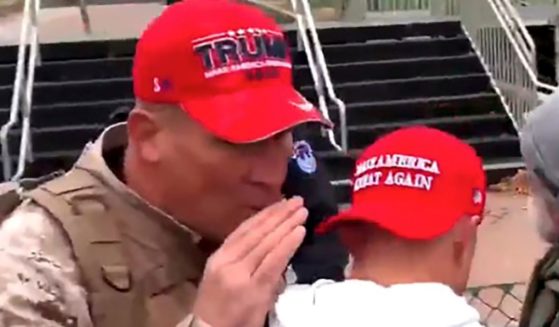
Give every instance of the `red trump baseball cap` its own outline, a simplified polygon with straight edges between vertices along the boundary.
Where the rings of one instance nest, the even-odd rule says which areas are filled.
[[[353,192],[352,205],[348,210],[328,219],[318,226],[317,231],[323,233],[330,231],[339,223],[349,221],[359,221],[375,224],[399,237],[420,240],[432,239],[447,233],[463,216],[483,216],[486,198],[486,179],[481,160],[472,147],[452,135],[436,129],[418,126],[401,129],[386,135],[365,150],[356,163],[353,179]]]
[[[144,101],[155,103],[166,103],[179,105],[191,117],[216,136],[232,143],[250,143],[265,139],[303,123],[318,122],[331,127],[331,123],[323,118],[320,112],[297,91],[292,84],[292,66],[289,47],[281,30],[274,20],[255,7],[230,0],[183,0],[167,7],[162,14],[149,24],[137,43],[133,66],[133,80],[135,96]]]

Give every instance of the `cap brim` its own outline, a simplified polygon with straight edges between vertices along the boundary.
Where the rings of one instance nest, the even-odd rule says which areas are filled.
[[[435,205],[429,205],[423,204],[417,205],[410,203],[390,203],[386,201],[379,201],[379,203],[370,203],[365,206],[353,206],[337,215],[327,219],[316,227],[316,232],[322,234],[327,233],[333,230],[342,222],[364,222],[374,224],[402,238],[417,240],[426,240],[433,239],[448,232],[465,213],[459,209],[454,207],[439,204]],[[419,213],[418,208],[424,208]]]
[[[222,95],[181,99],[181,105],[186,112],[210,132],[217,137],[232,143],[253,143],[266,139],[304,123],[316,122],[331,128],[333,124],[323,117],[319,110],[318,110],[293,88],[288,86],[266,86],[253,88]]]

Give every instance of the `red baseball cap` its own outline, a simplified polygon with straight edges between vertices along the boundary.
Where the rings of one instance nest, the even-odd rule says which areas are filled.
[[[466,215],[483,217],[486,195],[486,179],[481,160],[472,147],[455,137],[440,130],[419,126],[401,129],[386,135],[365,150],[356,163],[353,179],[353,194],[352,205],[348,210],[330,218],[317,227],[317,232],[324,233],[330,231],[338,224],[345,221],[359,221],[373,223],[402,238],[420,240],[433,239],[448,232],[460,218]]]
[[[183,0],[167,7],[162,14],[149,24],[137,44],[133,67],[134,96],[144,101],[156,103],[168,103],[180,105],[189,115],[214,135],[232,143],[250,143],[262,140],[306,122],[320,122],[331,127],[331,123],[325,119],[317,109],[295,90],[292,84],[292,66],[289,47],[281,30],[274,20],[255,7],[228,0]]]

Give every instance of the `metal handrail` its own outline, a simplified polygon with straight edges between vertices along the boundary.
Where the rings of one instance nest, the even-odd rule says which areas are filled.
[[[40,7],[40,0],[25,0],[23,11],[22,24],[18,52],[18,58],[16,66],[16,72],[10,110],[9,121],[0,128],[0,140],[2,147],[3,170],[4,180],[16,180],[20,178],[25,167],[25,161],[30,158],[31,152],[30,123],[30,112],[33,87],[33,82],[35,67],[40,61],[38,45],[38,29],[37,18]],[[20,111],[22,116],[22,125],[21,138],[18,162],[16,174],[12,177],[12,161],[9,149],[9,131],[18,123]],[[28,75],[25,79],[24,72],[24,68],[26,57],[26,48],[29,44],[29,58],[27,64]],[[25,81],[25,91],[21,90]],[[25,157],[29,154],[29,158]]]
[[[509,14],[513,18],[520,30],[522,34],[523,38],[528,44],[531,50],[536,51],[536,46],[531,35],[528,30],[516,8],[515,8],[509,0],[505,0],[504,3],[507,9]]]
[[[548,92],[553,92],[557,90],[557,87],[540,81],[537,75],[536,52],[535,44],[531,35],[525,25],[517,10],[513,5],[511,0],[494,0],[495,11],[502,19],[501,26],[508,25],[508,30],[512,37],[511,42],[515,42],[519,49],[518,54],[523,55],[530,65],[532,73],[529,77],[535,76],[537,77],[533,81],[537,88],[542,89]]]
[[[506,0],[461,0],[456,13],[468,34],[474,42],[475,48],[488,70],[492,81],[496,86],[507,112],[517,130],[522,127],[527,113],[536,107],[538,100],[538,90],[542,89],[553,92],[555,88],[539,81],[536,66],[536,60],[534,43],[529,33],[525,29],[524,24],[514,8],[508,5]]]
[[[91,26],[89,14],[87,10],[87,4],[86,0],[79,0],[79,4],[80,14],[84,28],[84,29],[87,34],[91,34]]]
[[[499,11],[498,7],[495,2],[496,0],[486,0],[489,5],[495,14],[495,16],[514,50],[518,55],[519,53],[518,59],[525,72],[532,83],[536,84],[539,82],[536,74],[532,67],[532,63],[527,60],[529,59],[522,55],[518,40],[514,38],[509,26],[505,23],[504,18],[505,14]],[[513,123],[518,131],[523,123],[522,118],[514,114],[520,114],[518,113],[511,113],[513,116]]]
[[[18,163],[16,172],[12,179],[17,180],[21,178],[24,172],[26,159],[32,160],[31,121],[31,109],[35,69],[36,65],[40,63],[40,59],[38,33],[38,25],[37,18],[40,7],[40,0],[36,0],[33,2],[35,6],[31,12],[31,35],[30,52],[29,56],[25,89],[24,103],[21,109],[22,118],[22,127]]]
[[[531,64],[534,71],[536,67],[535,56],[535,46],[533,41],[525,29],[523,24],[515,19],[514,14],[510,13],[510,8],[507,7],[508,0],[503,1],[501,0],[495,0],[495,4],[502,16],[504,21],[508,24],[510,30],[521,50],[520,55],[524,55]]]
[[[291,0],[292,6],[295,11],[294,15],[296,23],[298,27],[298,31],[300,39],[303,45],[303,48],[307,56],[308,65],[313,79],[314,87],[317,94],[318,102],[318,106],[321,111],[325,117],[329,117],[328,109],[326,104],[326,100],[323,89],[322,79],[318,70],[313,54],[308,36],[306,32],[307,28],[306,24],[302,15],[297,12],[297,0]],[[330,139],[331,144],[333,139]]]
[[[520,54],[524,55],[530,64],[534,76],[536,76],[535,80],[533,81],[536,86],[549,92],[553,92],[558,88],[551,85],[540,81],[537,76],[536,49],[533,39],[517,11],[509,0],[495,0],[495,3],[497,10],[506,21],[510,22],[509,30],[515,39],[521,51]]]
[[[509,0],[500,0],[502,5],[501,8],[503,11],[504,16],[508,16],[514,23],[514,27],[521,35],[519,42],[525,45],[528,49],[527,55],[527,59],[532,62],[533,71],[536,72],[537,70],[536,57],[536,51],[535,42],[530,34],[521,18],[516,9]],[[549,92],[554,92],[557,88],[549,84],[542,82],[538,79],[534,82],[538,88],[542,88]]]
[[[527,45],[531,51],[535,51],[535,44],[533,40],[521,18],[517,11],[509,0],[501,0],[502,4],[503,4],[503,8],[510,17],[515,23],[516,26],[521,34],[524,41]]]
[[[8,122],[3,125],[0,130],[0,143],[2,146],[3,174],[4,180],[19,180],[23,175],[26,161],[32,160],[31,117],[31,112],[35,71],[35,67],[41,64],[38,31],[38,16],[41,8],[41,4],[40,0],[25,0],[23,10],[15,78]],[[12,177],[12,160],[9,147],[9,135],[10,131],[19,121],[19,115],[21,115],[22,125],[18,161],[15,174]],[[91,34],[91,27],[86,0],[79,0],[80,12],[85,32]],[[29,54],[27,55],[27,46],[29,46]],[[27,63],[27,71],[25,72],[24,68]],[[22,88],[25,82],[25,89]]]
[[[251,2],[289,17],[294,18],[299,35],[299,39],[306,54],[309,68],[318,100],[318,107],[322,114],[326,119],[330,120],[326,96],[338,107],[341,142],[341,147],[337,142],[335,136],[334,131],[330,129],[325,132],[330,143],[336,150],[345,152],[348,148],[346,114],[345,105],[343,101],[336,96],[322,49],[321,43],[319,39],[310,5],[307,0],[290,0],[293,11],[293,13],[268,3],[263,2],[259,0],[247,0]],[[309,30],[312,41],[312,46],[307,33]]]
[[[314,47],[314,54],[317,58],[318,66],[325,87],[329,98],[338,107],[340,131],[341,146],[336,142],[334,132],[331,128],[327,133],[330,143],[339,151],[347,152],[348,149],[346,112],[345,103],[336,96],[320,41],[312,13],[311,7],[308,0],[300,0],[302,5],[303,13],[307,23]],[[323,115],[330,120],[328,109],[325,101],[320,104]],[[300,27],[299,31],[302,38],[306,38],[306,28],[302,29]],[[296,0],[291,0],[294,10],[297,12]]]

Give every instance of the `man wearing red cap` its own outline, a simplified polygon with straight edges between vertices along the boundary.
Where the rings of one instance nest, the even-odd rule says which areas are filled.
[[[366,149],[356,164],[353,180],[353,204],[348,210],[328,219],[318,227],[320,233],[336,229],[353,257],[353,265],[345,282],[322,280],[310,285],[300,285],[287,289],[280,297],[275,307],[273,326],[289,327],[298,326],[386,326],[473,327],[480,326],[478,313],[461,295],[466,287],[476,242],[476,232],[484,210],[485,200],[485,177],[481,161],[471,147],[454,137],[441,131],[424,127],[410,127],[388,134]]]
[[[137,101],[125,124],[114,125],[105,130],[97,141],[88,145],[71,171],[24,194],[25,200],[0,226],[0,326],[86,326],[123,327],[195,325],[261,327],[283,285],[283,274],[289,261],[303,240],[308,212],[299,196],[283,201],[282,187],[294,146],[291,129],[305,123],[331,124],[292,87],[289,50],[279,26],[257,9],[228,0],[186,0],[170,6],[146,28],[137,45],[133,69],[134,90]]]

